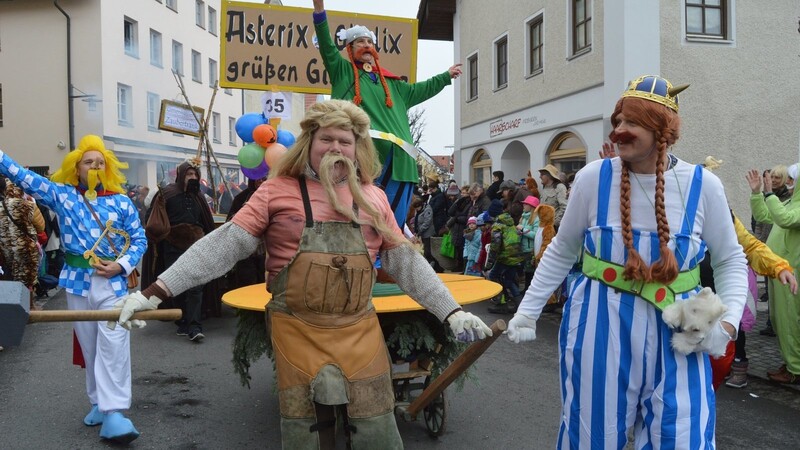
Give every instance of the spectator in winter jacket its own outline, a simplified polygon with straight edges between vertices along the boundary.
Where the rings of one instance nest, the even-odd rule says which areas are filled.
[[[433,232],[432,237],[441,236],[445,230],[444,230],[447,219],[447,201],[444,194],[440,189],[438,182],[431,182],[429,185],[429,191],[428,204],[430,205],[432,212],[432,216]]]
[[[467,228],[463,234],[464,247],[463,250],[463,259],[466,261],[464,275],[482,276],[482,271],[477,262],[481,249],[481,241],[482,231],[477,227],[484,224],[483,220],[473,216],[468,219],[467,224]]]
[[[521,186],[511,180],[507,180],[500,184],[501,197],[506,205],[506,210],[512,217],[515,225],[518,223],[523,211],[523,207],[522,202],[531,194],[525,186]]]
[[[437,273],[442,273],[444,271],[432,254],[431,247],[431,239],[435,234],[433,223],[433,211],[429,203],[420,200],[414,199],[414,206],[417,212],[415,218],[415,228],[416,236],[422,241],[423,245],[424,257],[432,266]]]
[[[559,176],[559,172],[555,166],[550,164],[539,170],[542,187],[540,190],[540,203],[551,206],[555,209],[554,225],[556,229],[560,226],[561,219],[566,209],[567,203],[567,190]]]
[[[529,285],[532,279],[534,271],[533,260],[533,251],[535,238],[539,227],[539,221],[538,217],[534,211],[535,208],[539,206],[539,200],[533,196],[528,196],[523,202],[523,211],[522,216],[517,226],[517,229],[521,236],[521,249],[523,257],[523,269],[525,273],[525,288]]]
[[[499,283],[503,286],[503,295],[499,304],[489,307],[488,312],[498,314],[513,314],[521,297],[517,281],[517,275],[520,271],[523,258],[520,243],[520,235],[517,230],[512,216],[505,212],[498,216],[493,226],[489,253],[489,260],[491,267],[489,275],[490,280]]]
[[[499,170],[493,172],[493,181],[491,185],[486,189],[486,193],[487,197],[491,200],[497,199],[501,199],[500,190],[500,185],[504,180],[504,172]]]
[[[467,221],[470,216],[469,211],[471,204],[471,197],[466,196],[456,198],[449,207],[447,212],[449,217],[447,224],[455,250],[455,257],[457,264],[456,271],[463,272],[465,268],[465,257],[463,256],[464,242],[464,233],[467,226]]]

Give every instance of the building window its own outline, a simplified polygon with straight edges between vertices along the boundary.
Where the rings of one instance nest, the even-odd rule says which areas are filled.
[[[468,86],[468,92],[467,99],[468,101],[476,99],[478,96],[478,54],[476,53],[467,58],[467,62],[468,78],[469,81]]]
[[[178,12],[177,0],[166,0],[166,6],[176,12]]]
[[[540,73],[543,69],[543,35],[543,15],[539,15],[527,23],[527,33],[528,37],[527,41],[528,47],[528,62],[527,75],[534,75]]]
[[[483,187],[487,187],[491,178],[492,161],[489,155],[484,149],[481,149],[476,152],[471,161],[472,177],[471,182],[477,183]]]
[[[195,11],[196,19],[196,25],[201,28],[205,29],[205,2],[201,0],[196,0],[196,13]]]
[[[117,92],[118,114],[118,125],[131,127],[133,126],[132,101],[132,87],[124,84],[118,84]]]
[[[579,137],[572,133],[568,132],[557,136],[550,148],[547,155],[547,163],[551,163],[557,167],[560,171],[569,174],[576,172],[586,165],[587,155],[587,149]]]
[[[215,88],[218,80],[218,70],[217,61],[209,58],[209,87]]]
[[[201,54],[195,50],[192,50],[191,54],[192,74],[192,80],[198,82],[202,82],[201,69]]]
[[[495,75],[495,89],[501,89],[507,86],[508,82],[508,39],[506,35],[495,42],[494,46],[495,50],[495,62],[496,66]]]
[[[232,146],[236,146],[237,144],[237,135],[235,130],[236,118],[232,117],[228,117],[229,131],[229,145]]]
[[[3,127],[3,111],[2,92],[2,84],[0,84],[0,127]]]
[[[162,54],[162,34],[152,29],[150,31],[150,64],[159,68],[163,67]]]
[[[212,138],[215,143],[221,143],[221,117],[220,113],[213,112],[212,115]]]
[[[184,75],[183,64],[183,47],[181,43],[173,40],[172,43],[172,70],[180,75]]]
[[[217,11],[209,5],[208,10],[208,25],[207,29],[212,35],[217,36]]]
[[[159,95],[148,91],[147,96],[147,125],[149,131],[158,131],[158,126],[160,111],[160,99]]]
[[[572,52],[575,54],[591,48],[591,12],[592,0],[572,0]]]
[[[685,5],[686,23],[686,31],[687,35],[719,39],[727,39],[727,15],[726,6],[727,0],[687,0]]]
[[[124,51],[126,55],[138,58],[138,22],[125,16],[124,21]]]

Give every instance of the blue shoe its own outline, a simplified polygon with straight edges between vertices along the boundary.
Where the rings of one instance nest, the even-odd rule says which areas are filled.
[[[83,421],[85,425],[90,426],[96,426],[102,424],[104,416],[102,412],[98,408],[98,407],[95,403],[89,413],[85,417]]]
[[[131,421],[119,412],[114,412],[105,414],[100,432],[100,437],[104,439],[112,440],[123,444],[127,444],[138,438],[140,434],[135,428]]]

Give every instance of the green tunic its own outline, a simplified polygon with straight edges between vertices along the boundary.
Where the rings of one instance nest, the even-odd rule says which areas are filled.
[[[751,208],[756,221],[774,225],[765,244],[776,254],[786,259],[792,267],[796,277],[800,277],[798,270],[800,266],[800,189],[796,189],[791,199],[783,203],[774,194],[765,199],[761,194],[753,194],[750,199]],[[773,278],[769,278],[769,306],[771,322],[777,334],[780,350],[789,372],[800,376],[800,305],[800,295],[793,295],[788,288]]]
[[[386,78],[393,105],[390,109],[386,106],[384,89],[379,80],[374,83],[369,74],[359,69],[360,88],[362,99],[360,107],[370,116],[372,129],[390,133],[413,145],[407,114],[410,108],[431,98],[452,82],[448,71],[421,82],[411,84],[399,79]],[[355,95],[354,74],[351,62],[341,54],[335,45],[330,33],[328,22],[327,20],[315,25],[321,57],[331,80],[332,89],[331,98],[338,99],[352,100]],[[391,180],[415,183],[419,182],[416,161],[400,147],[384,140],[376,139],[374,143],[382,162],[386,161],[390,151],[392,152],[393,166]]]

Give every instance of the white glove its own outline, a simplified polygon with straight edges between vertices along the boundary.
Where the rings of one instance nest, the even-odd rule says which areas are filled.
[[[523,314],[516,313],[510,321],[509,320],[507,331],[507,336],[509,340],[516,343],[532,341],[536,339],[536,320]]]
[[[149,310],[155,310],[162,301],[153,295],[148,299],[143,296],[140,291],[136,291],[123,299],[115,303],[114,308],[122,310],[118,319],[118,323],[128,330],[135,328],[142,328],[147,325],[145,321],[135,319],[131,320],[131,317],[135,312]],[[117,322],[108,320],[107,325],[109,329],[114,330]]]
[[[472,342],[476,340],[480,340],[493,335],[492,330],[478,317],[468,312],[462,311],[457,311],[450,315],[447,320],[453,333],[458,341],[465,342]]]
[[[698,345],[697,351],[706,351],[710,356],[719,357],[725,355],[728,344],[732,339],[728,332],[724,328],[721,321],[718,321],[716,325],[708,333],[705,337]]]

